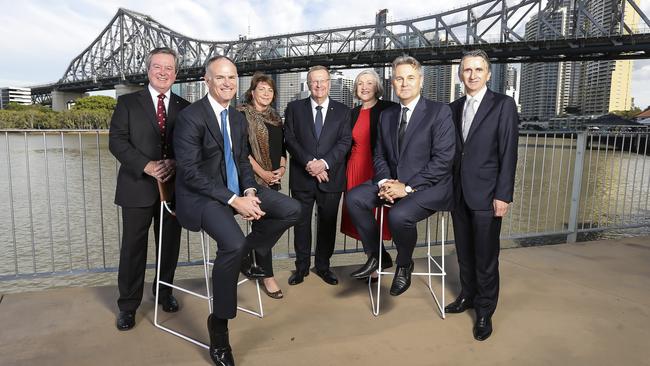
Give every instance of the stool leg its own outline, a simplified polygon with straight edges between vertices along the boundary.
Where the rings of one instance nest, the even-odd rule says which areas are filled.
[[[370,275],[368,279],[368,284],[371,303],[372,311],[374,316],[379,316],[381,286],[382,274],[385,274],[382,270],[382,255],[383,233],[384,211],[383,206],[379,206],[379,216],[380,220],[379,231],[379,266],[377,272],[378,276],[377,285],[377,300],[375,304],[374,300],[372,286],[372,276]]]
[[[162,251],[163,229],[163,221],[164,205],[164,201],[161,201],[160,205],[159,220],[159,227],[158,244],[157,257],[156,280],[156,289],[154,309],[154,324],[159,327],[158,320],[158,303],[159,299],[160,277],[161,263]]]
[[[239,306],[238,305],[237,310],[262,318],[264,317],[263,308],[261,297],[260,284],[260,279],[256,279],[255,281],[257,293],[259,310],[258,312]],[[250,231],[250,222],[246,220],[246,234],[248,235]],[[252,261],[255,266],[256,264],[256,260],[255,253],[253,250],[252,257]],[[238,286],[250,280],[246,279],[248,278],[244,278],[244,279],[238,282],[237,285]]]
[[[201,245],[203,257],[204,275],[205,276],[206,294],[208,305],[209,313],[212,314],[212,300],[213,298],[210,286],[210,278],[208,270],[209,264],[209,241],[206,240],[204,231],[201,231],[200,235],[201,237]]]

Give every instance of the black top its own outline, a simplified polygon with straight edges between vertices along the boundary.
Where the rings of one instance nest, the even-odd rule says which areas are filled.
[[[269,152],[273,170],[279,169],[281,161],[281,157],[286,157],[286,148],[284,144],[283,131],[282,126],[275,126],[268,123],[264,123],[268,130],[269,142]]]
[[[370,114],[370,122],[371,144],[373,155],[375,150],[377,137],[377,126],[381,112],[385,109],[396,104],[395,102],[379,99],[375,105],[371,107]],[[363,105],[359,105],[351,110],[351,128],[353,129],[361,110],[362,106]]]

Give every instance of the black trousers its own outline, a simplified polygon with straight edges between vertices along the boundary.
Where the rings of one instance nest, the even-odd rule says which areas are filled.
[[[299,221],[294,230],[294,246],[296,254],[296,259],[295,263],[297,270],[306,271],[310,268],[310,262],[312,238],[312,233],[311,226],[314,203],[316,203],[317,211],[317,222],[315,256],[315,266],[317,270],[327,270],[330,266],[330,259],[334,250],[337,228],[336,226],[339,206],[342,192],[325,192],[318,190],[312,191],[298,191],[292,190],[292,197],[299,201],[301,206],[301,216]]]
[[[498,258],[500,250],[500,234],[502,219],[494,216],[494,209],[477,211],[469,209],[463,196],[452,212],[453,226],[460,274],[461,290],[462,296],[473,300],[477,316],[491,316],[494,312],[497,305],[499,289],[499,265]]]
[[[118,306],[121,311],[135,311],[139,306],[142,300],[148,249],[148,234],[153,219],[156,245],[156,264],[159,236],[159,225],[160,203],[147,207],[122,207],[123,232],[118,275],[118,287],[119,291]],[[163,216],[163,248],[161,262],[161,280],[172,284],[178,259],[180,242],[181,228],[177,220],[165,210]],[[160,286],[160,296],[167,296],[171,294],[172,289],[167,286]],[[155,293],[156,279],[154,278],[152,292]]]
[[[266,214],[259,220],[253,221],[250,233],[245,237],[234,216],[232,208],[215,201],[208,203],[205,207],[202,214],[202,229],[217,242],[217,251],[212,273],[213,293],[213,314],[219,319],[231,319],[236,316],[237,302],[237,281],[242,257],[252,249],[258,250],[263,253],[269,253],[284,232],[290,227],[296,224],[300,215],[300,205],[297,201],[278,192],[265,188],[260,188],[257,194],[261,201],[260,207]]]
[[[426,192],[415,192],[395,202],[389,212],[389,227],[398,252],[396,262],[398,266],[408,266],[411,262],[414,249],[417,243],[417,223],[432,215],[435,211],[420,206],[413,198],[419,194],[426,194]],[[348,191],[346,199],[346,203],[350,217],[360,236],[365,249],[370,255],[377,256],[380,250],[379,239],[379,226],[374,216],[373,209],[387,203],[377,196],[379,187],[370,180]]]

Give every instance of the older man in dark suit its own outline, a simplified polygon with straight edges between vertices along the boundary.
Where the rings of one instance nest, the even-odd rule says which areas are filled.
[[[243,254],[255,248],[267,253],[286,230],[297,222],[300,212],[300,206],[298,202],[280,193],[256,184],[249,160],[247,123],[243,114],[229,105],[237,90],[237,71],[233,62],[225,56],[216,56],[207,61],[205,73],[205,80],[209,90],[207,95],[184,110],[178,117],[178,125],[174,138],[175,150],[178,161],[178,177],[176,181],[177,207],[176,212],[178,219],[183,226],[194,231],[202,229],[216,241],[218,249],[212,272],[213,294],[213,312],[208,319],[208,328],[210,336],[210,356],[216,365],[225,366],[235,365],[228,335],[227,320],[235,317],[237,309],[237,278]],[[252,221],[251,231],[248,237],[244,235],[232,214],[239,214],[246,220]]]
[[[392,84],[401,104],[386,108],[380,115],[374,161],[375,174],[373,179],[354,188],[348,194],[346,202],[352,220],[360,235],[366,251],[370,254],[366,264],[352,273],[352,277],[360,278],[367,277],[379,267],[379,231],[372,209],[386,203],[393,205],[389,213],[389,225],[398,253],[396,261],[397,267],[390,291],[391,295],[398,296],[410,287],[413,268],[412,256],[417,240],[417,223],[438,211],[451,209],[453,201],[452,166],[455,150],[455,130],[451,117],[451,111],[447,105],[425,99],[420,95],[423,79],[420,63],[414,57],[402,56],[393,60]]]
[[[496,308],[499,289],[498,259],[500,244],[499,239],[502,219],[506,214],[513,198],[518,142],[518,115],[515,101],[510,97],[490,91],[486,85],[490,77],[490,64],[487,54],[481,50],[467,52],[463,57],[459,69],[459,76],[465,86],[466,95],[450,104],[457,129],[457,152],[454,171],[456,206],[452,214],[456,246],[460,272],[461,292],[457,299],[446,307],[447,313],[459,313],[473,307],[476,313],[476,320],[473,330],[474,338],[480,341],[487,339],[492,333],[491,318]]]
[[[295,228],[294,245],[296,253],[296,269],[289,278],[289,285],[300,284],[309,273],[312,237],[311,230],[311,221],[314,202],[318,208],[315,256],[316,274],[330,285],[338,285],[338,279],[330,269],[330,259],[334,249],[338,209],[342,193],[345,189],[346,156],[351,146],[351,129],[349,121],[350,111],[348,107],[329,98],[330,74],[324,66],[314,66],[308,71],[307,80],[311,94],[310,98],[289,102],[285,112],[285,138],[290,157],[290,187],[293,197],[301,203],[302,211],[300,220]]]
[[[153,220],[157,245],[159,232],[159,195],[157,182],[168,182],[174,180],[175,164],[172,143],[176,114],[190,103],[170,91],[178,70],[178,59],[175,51],[168,48],[155,48],[146,58],[149,86],[144,90],[119,97],[110,125],[109,136],[109,149],[121,164],[117,180],[115,203],[122,207],[123,232],[118,275],[119,297],[118,301],[119,313],[116,324],[119,330],[130,330],[135,324],[135,313],[142,300],[149,229]],[[178,258],[181,229],[175,217],[165,212],[163,219],[163,247],[161,269],[161,279],[172,284]],[[179,305],[168,286],[160,286],[159,302],[165,312],[178,312]],[[156,284],[155,280],[153,287],[155,293]]]

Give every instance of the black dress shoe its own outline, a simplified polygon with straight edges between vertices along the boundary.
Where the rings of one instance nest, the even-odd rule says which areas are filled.
[[[240,267],[240,271],[243,275],[249,279],[260,279],[266,277],[265,273],[261,267],[257,266],[252,263],[251,255],[250,254],[242,258]]]
[[[177,312],[179,309],[179,304],[175,297],[171,294],[167,296],[160,296],[158,302],[158,304],[162,305],[162,309],[164,312],[171,313]]]
[[[129,330],[133,328],[135,325],[135,311],[120,311],[118,317],[117,316],[116,326],[118,330],[123,331]]]
[[[294,271],[293,271],[288,280],[289,285],[295,285],[299,284],[303,282],[305,277],[309,275],[309,270],[302,270],[298,269]]]
[[[338,279],[334,273],[329,269],[325,269],[327,270],[316,270],[316,274],[325,282],[330,285],[337,285],[338,283]]]
[[[265,271],[264,273],[263,269],[258,266],[251,266],[247,268],[241,268],[240,271],[245,277],[251,280],[260,279],[265,278],[266,276]]]
[[[390,294],[393,296],[398,296],[404,292],[410,287],[411,283],[411,274],[414,268],[414,263],[412,262],[407,266],[398,266],[391,285]]]
[[[468,309],[473,308],[473,304],[472,301],[467,298],[460,296],[455,300],[455,301],[449,304],[445,307],[445,312],[448,313],[461,313]]]
[[[354,278],[366,278],[369,276],[379,268],[379,261],[375,256],[370,256],[367,261],[363,266],[356,270],[349,275]]]
[[[208,318],[208,328],[210,339],[210,344],[209,351],[210,357],[216,366],[235,366],[234,357],[233,359],[232,350],[229,341],[228,331],[226,329],[225,333],[218,333],[214,331],[214,327],[212,324],[213,315],[211,314]]]
[[[492,327],[491,316],[477,316],[477,318],[473,330],[473,334],[475,339],[479,341],[483,341],[487,339],[492,333]]]

